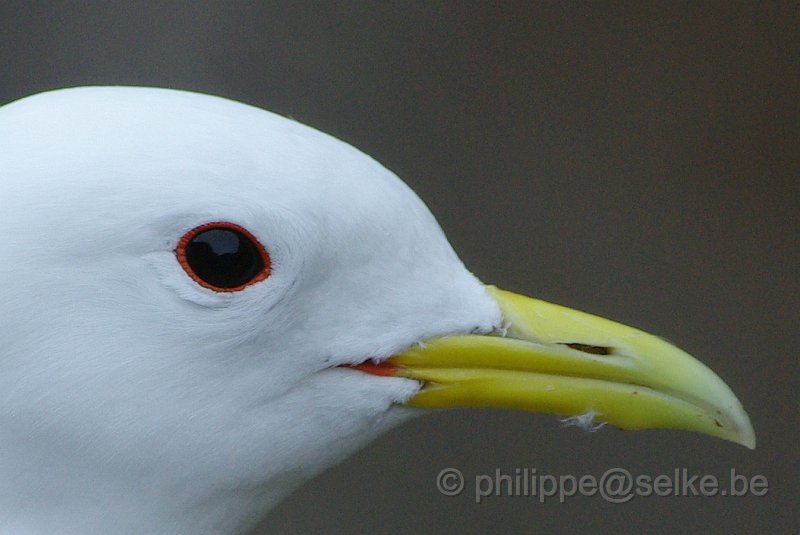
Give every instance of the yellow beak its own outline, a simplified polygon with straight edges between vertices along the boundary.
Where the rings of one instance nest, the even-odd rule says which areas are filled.
[[[394,375],[422,381],[425,385],[407,404],[426,408],[493,407],[552,413],[567,417],[588,414],[601,422],[607,422],[623,429],[668,428],[694,431],[732,441],[753,449],[756,441],[749,417],[732,391],[715,373],[690,355],[655,336],[609,320],[488,286],[489,293],[497,300],[507,325],[506,335],[457,335],[430,340],[388,360]]]

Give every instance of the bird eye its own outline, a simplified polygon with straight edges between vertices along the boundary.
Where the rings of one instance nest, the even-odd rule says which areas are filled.
[[[179,263],[190,277],[200,285],[218,292],[237,292],[270,276],[271,266],[269,255],[263,246],[250,232],[238,225],[226,222],[214,222],[199,226],[187,232],[180,240],[175,251]]]

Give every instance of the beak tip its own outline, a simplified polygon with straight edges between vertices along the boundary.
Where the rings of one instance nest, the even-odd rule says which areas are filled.
[[[741,445],[751,450],[755,450],[757,442],[755,432],[753,428],[748,419],[747,426],[743,428],[737,437],[736,442]]]
[[[756,446],[756,439],[754,434],[743,433],[737,437],[733,439],[734,442],[750,450],[755,450]]]
[[[755,450],[757,441],[755,432],[748,414],[737,400],[725,415],[727,417],[722,421],[727,421],[729,424],[727,433],[721,437],[745,447],[751,450]]]

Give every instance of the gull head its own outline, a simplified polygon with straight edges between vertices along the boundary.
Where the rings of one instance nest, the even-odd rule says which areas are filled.
[[[74,533],[231,534],[245,532],[273,505],[300,484],[422,409],[458,406],[492,406],[553,413],[569,418],[587,414],[624,428],[664,427],[697,431],[754,447],[754,435],[745,411],[723,381],[696,360],[661,339],[610,321],[484,285],[465,268],[423,202],[398,178],[369,157],[337,139],[269,112],[215,97],[165,89],[100,87],[61,90],[30,97],[0,108],[0,282],[0,514],[15,533]]]

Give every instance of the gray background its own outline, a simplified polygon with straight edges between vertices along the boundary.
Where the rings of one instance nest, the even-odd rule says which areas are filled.
[[[610,428],[593,434],[562,426],[554,417],[486,410],[440,412],[396,430],[306,486],[264,520],[263,532],[436,532],[798,533],[798,252],[800,80],[797,3],[537,3],[395,2],[368,3],[134,2],[4,2],[0,4],[0,104],[50,88],[94,84],[135,84],[184,88],[228,96],[290,116],[349,141],[397,172],[427,201],[467,265],[484,281],[611,317],[668,337],[706,362],[728,382],[749,411],[760,439],[756,452],[711,438],[669,431],[623,433]],[[470,493],[452,499],[438,494],[433,481],[439,469],[453,466],[468,476],[535,467],[540,474],[597,474],[616,466],[652,476],[685,467],[692,473],[766,475],[771,486],[767,497],[642,497],[622,506],[595,497],[541,504],[530,498],[497,498],[476,506]]]

